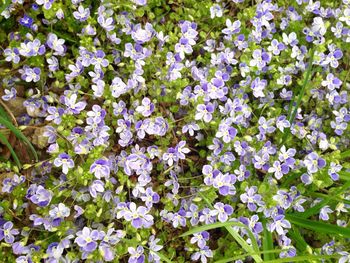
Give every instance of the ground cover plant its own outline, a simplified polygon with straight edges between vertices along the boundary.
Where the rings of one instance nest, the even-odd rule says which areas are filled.
[[[0,262],[30,263],[35,262],[61,263],[92,262],[222,262],[350,262],[350,140],[348,123],[350,119],[349,96],[350,1],[274,0],[256,1],[236,0],[0,0],[0,235]]]

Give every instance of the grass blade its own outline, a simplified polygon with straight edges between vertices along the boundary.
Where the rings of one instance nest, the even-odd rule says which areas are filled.
[[[345,191],[350,187],[350,181],[347,181],[343,186],[333,192],[320,202],[315,205],[306,211],[302,213],[298,213],[290,214],[291,215],[296,216],[300,218],[308,218],[313,215],[319,213],[320,209],[326,205],[334,199],[334,197],[335,197],[341,194]]]
[[[267,261],[264,262],[267,263],[273,263],[292,262],[296,262],[305,261],[309,262],[312,260],[319,260],[318,262],[323,262],[320,260],[324,259],[340,258],[341,256],[342,255],[335,254],[333,255],[310,255],[298,256],[290,258],[283,258]]]
[[[350,238],[350,229],[348,228],[340,227],[336,225],[325,223],[307,219],[293,215],[287,214],[285,218],[293,224],[304,228],[318,232],[334,235],[334,234],[347,237],[348,238]]]
[[[245,259],[247,257],[252,256],[252,254],[248,253],[244,254],[242,254],[234,257],[223,259],[214,262],[217,263],[226,263],[233,262],[240,259]],[[278,253],[284,251],[286,251],[286,249],[275,249],[273,250],[266,250],[259,252],[259,254],[263,254],[263,255],[270,254]],[[257,254],[258,254],[258,253],[254,253]]]
[[[3,143],[9,150],[13,158],[19,169],[21,169],[22,166],[19,159],[11,145],[5,136],[0,132],[0,139],[1,143]]]
[[[291,237],[292,237],[295,242],[296,248],[298,251],[299,252],[304,253],[307,249],[309,247],[307,243],[301,234],[299,230],[296,226],[293,226],[291,230],[289,231],[288,232]]]
[[[0,124],[4,125],[5,127],[9,129],[14,133],[16,137],[20,139],[27,144],[30,149],[32,152],[34,156],[36,161],[38,161],[38,156],[35,150],[35,149],[26,136],[24,136],[22,132],[14,126],[11,122],[4,118],[5,117],[0,116]]]
[[[306,87],[312,74],[312,65],[314,57],[314,49],[311,49],[311,52],[308,66],[305,78],[299,94],[297,99],[296,104],[293,110],[292,109],[295,97],[291,100],[289,107],[288,117],[287,118],[290,123],[291,126],[294,121],[296,115],[302,99],[304,95]],[[285,131],[282,140],[281,145],[284,143],[290,133],[291,129],[291,127],[290,128],[285,129]]]
[[[345,171],[342,171],[338,172],[338,173],[340,177],[340,179],[344,180],[345,181],[349,181],[350,179],[350,173]]]
[[[11,120],[7,113],[5,109],[0,105],[0,116],[4,117],[5,118],[9,121],[11,121]]]
[[[189,234],[187,234],[195,230],[197,231],[193,233],[204,231],[206,229],[203,228],[210,227],[206,230],[222,227],[226,227],[225,228],[229,233],[236,241],[246,252],[251,254],[255,262],[263,262],[262,258],[259,255],[259,248],[256,240],[253,234],[248,227],[243,224],[239,222],[226,222],[222,223],[216,223],[204,226],[194,228],[180,236],[190,235]],[[252,246],[251,246],[230,226],[234,226],[234,225],[245,228],[247,231],[252,244]],[[204,195],[200,192],[198,193],[208,205],[209,207],[213,209],[212,205]]]
[[[235,226],[242,227],[246,226],[239,222],[229,221],[227,222],[219,222],[211,224],[201,226],[193,228],[186,232],[180,235],[180,237],[183,237],[191,235],[196,233],[205,231],[219,228],[224,227],[228,227]]]
[[[159,256],[162,261],[169,263],[174,263],[172,261],[162,254],[158,252],[151,250],[151,252]]]
[[[262,242],[263,246],[263,250],[266,251],[270,251],[274,249],[272,234],[267,228],[266,226],[266,222],[267,221],[263,220],[263,229],[264,227],[263,234],[263,240]],[[271,260],[275,258],[275,255],[272,253],[267,253],[265,254],[264,255],[264,260]]]

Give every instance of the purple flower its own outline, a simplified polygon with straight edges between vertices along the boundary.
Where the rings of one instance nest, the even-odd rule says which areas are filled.
[[[296,153],[296,150],[293,148],[289,148],[291,149],[286,150],[286,147],[284,145],[280,148],[280,152],[278,158],[280,162],[285,162],[290,168],[294,168],[295,160],[294,158],[293,158]]]
[[[261,134],[269,133],[273,133],[274,132],[276,128],[273,125],[274,121],[273,119],[267,120],[266,121],[265,117],[260,117],[258,121],[259,125],[259,130]]]
[[[332,211],[328,205],[323,207],[322,207],[320,211],[319,218],[325,221],[328,221],[329,219],[329,215],[327,214],[332,213],[333,213],[333,209]]]
[[[206,122],[210,122],[212,119],[212,114],[214,111],[214,105],[211,103],[205,104],[207,105],[201,104],[197,105],[197,112],[195,116],[195,120],[203,120]]]
[[[232,35],[240,32],[241,22],[238,20],[237,20],[233,22],[232,23],[230,19],[228,19],[227,18],[226,23],[227,28],[223,29],[222,32],[223,33],[227,35],[231,38]]]
[[[99,17],[98,15],[97,21],[100,25],[103,28],[108,32],[114,29],[115,28],[114,21],[112,17],[109,17],[107,18],[101,15]]]
[[[213,182],[213,186],[218,189],[220,194],[225,196],[228,195],[235,195],[236,191],[234,184],[236,182],[236,178],[235,175],[227,173],[225,174],[220,173],[220,174],[215,177]]]
[[[237,129],[234,128],[224,121],[220,124],[217,132],[216,133],[216,137],[221,138],[222,136],[222,138],[225,143],[229,143],[230,142],[236,137],[237,133]]]
[[[281,51],[285,49],[285,45],[277,40],[275,39],[274,38],[271,42],[271,44],[268,48],[268,51],[272,52],[275,55],[279,55]]]
[[[59,203],[57,207],[56,205],[53,209],[52,208],[49,212],[50,217],[53,219],[53,226],[57,227],[57,226],[61,225],[60,224],[64,219],[64,218],[69,216],[70,214],[70,209],[62,203]]]
[[[198,206],[192,203],[191,203],[189,207],[187,212],[186,213],[186,217],[189,218],[190,218],[190,222],[192,226],[194,226],[198,224],[199,220],[199,215]]]
[[[213,138],[213,143],[214,143],[213,145],[209,145],[208,148],[210,150],[212,150],[214,155],[216,156],[220,154],[223,148],[223,144],[219,139],[215,138]]]
[[[152,38],[154,34],[155,31],[154,30],[152,24],[148,23],[147,22],[143,30],[141,24],[136,24],[138,25],[134,26],[132,33],[132,37],[135,41],[136,42],[140,44],[147,42],[149,42]]]
[[[338,119],[340,118],[336,118],[336,121],[331,121],[331,126],[334,130],[335,134],[340,135],[338,136],[342,135],[347,128],[348,124],[346,122],[342,122]]]
[[[289,171],[289,166],[285,164],[281,164],[279,161],[275,161],[272,167],[271,166],[268,170],[269,173],[274,173],[274,175],[278,180],[282,178],[285,173],[286,175]]]
[[[146,207],[142,206],[137,207],[135,203],[131,202],[129,205],[129,209],[125,212],[124,216],[125,220],[130,221],[131,221],[131,225],[135,228],[140,228],[144,227],[147,228],[153,225],[153,216],[148,214],[149,210]]]
[[[58,155],[58,156],[54,161],[54,165],[57,167],[61,167],[62,165],[62,172],[65,174],[67,174],[69,169],[74,167],[74,162],[69,155],[65,153],[62,153]]]
[[[13,229],[13,223],[10,221],[8,221],[0,227],[0,241],[4,239],[6,243],[11,244],[14,242],[15,238],[14,236],[19,234],[19,232],[17,229]]]
[[[129,260],[128,258],[128,263],[143,263],[145,261],[145,257],[143,253],[144,253],[144,248],[141,246],[137,246],[137,248],[136,249],[132,247],[128,247],[128,251],[130,255]]]
[[[24,42],[20,44],[19,52],[22,56],[29,57],[33,56],[42,55],[44,54],[46,50],[45,45],[42,45],[39,39],[34,39],[33,41],[29,41],[27,40]]]
[[[189,153],[190,151],[189,149],[185,147],[186,145],[186,141],[181,141],[176,145],[175,149],[176,157],[179,159],[185,160],[186,158],[185,154]]]
[[[90,173],[94,174],[96,178],[101,179],[101,177],[109,178],[110,172],[109,161],[106,159],[97,159],[90,167]]]
[[[116,77],[112,80],[112,84],[110,85],[110,89],[113,97],[118,98],[123,94],[127,92],[128,88],[126,84],[125,84],[121,78],[117,77]]]
[[[193,234],[193,236],[190,241],[191,245],[192,244],[198,243],[197,244],[199,248],[204,248],[206,245],[206,241],[208,241],[210,236],[209,233],[210,232],[204,231],[201,232]]]
[[[186,225],[186,213],[184,209],[180,209],[178,212],[174,213],[168,213],[168,216],[169,218],[172,223],[173,227],[176,228],[180,225],[180,226],[185,227]]]
[[[54,72],[58,70],[59,68],[59,63],[58,59],[54,56],[53,56],[49,58],[47,58],[47,62],[49,66],[48,67],[50,71]]]
[[[252,81],[251,85],[251,89],[252,87],[254,97],[258,98],[261,97],[265,97],[264,90],[267,85],[267,81],[263,79],[264,80],[260,80],[260,79],[258,76],[256,79]]]
[[[41,69],[37,67],[31,68],[27,66],[24,66],[22,70],[21,68],[19,71],[21,74],[21,78],[27,82],[38,82],[40,79]]]
[[[328,173],[331,178],[331,179],[335,181],[339,179],[339,175],[338,172],[341,171],[342,167],[340,164],[337,164],[333,162],[330,163],[330,168],[328,169]]]
[[[229,216],[233,213],[233,209],[231,205],[220,203],[222,202],[217,202],[214,206],[214,210],[211,210],[210,213],[211,216],[217,216],[219,221],[221,222],[225,222],[227,221]]]
[[[55,260],[55,257],[59,257],[61,258],[65,248],[62,244],[57,242],[54,242],[48,245],[46,252],[49,256],[49,259],[47,260]]]
[[[254,67],[255,66],[260,70],[262,70],[271,60],[271,55],[268,53],[260,49],[255,49],[257,50],[254,50],[252,55],[253,59],[250,62],[250,66]]]
[[[3,185],[2,190],[0,190],[4,193],[11,193],[14,188],[18,185],[24,182],[25,181],[25,177],[21,175],[21,176],[16,175],[18,174],[14,174],[12,178],[5,178],[2,183]]]
[[[47,37],[47,44],[51,49],[55,51],[54,54],[55,55],[60,55],[60,56],[64,55],[65,50],[65,46],[63,45],[65,41],[64,39],[58,39],[57,35],[53,33],[49,33]]]
[[[100,235],[98,230],[92,230],[91,232],[91,229],[87,227],[84,227],[83,230],[77,232],[76,235],[74,242],[78,244],[78,245],[82,250],[86,252],[90,252],[94,251],[97,247],[97,242],[100,238],[99,239]]]
[[[307,173],[304,173],[303,175],[302,173],[301,180],[305,185],[308,185],[312,183],[313,181],[313,177],[311,173],[311,175]]]
[[[5,60],[8,62],[12,62],[11,61],[16,64],[18,64],[20,60],[20,55],[19,57],[20,52],[19,52],[18,48],[12,48],[14,49],[8,48],[7,47],[4,51]]]
[[[17,90],[15,88],[11,88],[11,90],[5,89],[4,90],[5,95],[2,96],[2,98],[4,101],[8,101],[12,99],[16,98],[16,96]]]
[[[64,103],[67,107],[68,112],[70,112],[74,114],[78,114],[83,110],[84,110],[87,104],[85,101],[78,101],[77,103],[77,94],[73,93],[68,99],[68,97],[64,97]]]
[[[188,124],[187,124],[182,127],[182,133],[185,133],[187,132],[191,135],[189,136],[194,136],[194,132],[200,130],[200,128],[197,123],[192,122]]]
[[[176,148],[170,147],[167,152],[163,154],[162,159],[167,162],[168,165],[171,166],[176,162],[178,161],[178,159],[175,149]]]
[[[95,71],[101,69],[101,67],[107,67],[109,65],[109,61],[105,58],[105,54],[104,51],[98,49],[94,55],[94,56],[91,60],[91,64],[94,65]]]
[[[90,15],[90,11],[89,8],[86,8],[86,9],[81,5],[79,5],[78,10],[78,11],[73,12],[73,14],[74,18],[80,21],[81,22],[86,21]]]
[[[257,187],[255,186],[251,186],[253,187],[246,187],[245,191],[247,192],[242,194],[241,193],[240,198],[242,202],[247,204],[248,209],[251,211],[256,211],[257,207],[257,203],[259,206],[263,204],[264,203],[260,200],[262,199],[261,195],[257,194]]]
[[[52,193],[44,188],[44,187],[40,185],[38,187],[35,183],[28,188],[26,197],[30,199],[33,203],[39,205],[37,206],[43,207],[47,206],[50,202],[52,198]]]
[[[337,252],[341,255],[341,257],[338,262],[339,263],[346,263],[350,262],[350,253],[345,251],[339,251],[341,252]],[[350,9],[346,9],[349,10],[350,12]],[[350,13],[349,11],[348,13]],[[350,22],[349,23],[350,25]]]
[[[210,7],[210,10],[211,16],[210,16],[212,19],[216,17],[222,17],[223,13],[223,11],[220,5],[216,4],[214,4],[214,5]]]
[[[342,84],[342,81],[336,77],[331,73],[329,73],[326,78],[326,80],[323,80],[321,84],[323,85],[321,86],[326,86],[330,91],[340,88]]]
[[[242,217],[239,218],[239,221],[248,226],[251,231],[255,234],[258,234],[262,232],[263,230],[263,226],[261,222],[259,222],[259,218],[258,215],[254,215],[250,218]]]
[[[339,64],[338,60],[342,59],[343,53],[340,49],[336,48],[334,44],[333,45],[329,45],[329,48],[330,52],[327,56],[324,62],[325,64],[329,64],[331,67],[336,68],[337,68]]]
[[[270,232],[275,231],[280,235],[285,235],[285,231],[284,228],[291,228],[291,226],[290,222],[286,220],[284,215],[276,215],[273,219],[274,221],[268,225],[269,230]]]
[[[282,208],[287,209],[292,205],[293,199],[293,198],[290,193],[287,192],[283,190],[278,190],[276,195],[273,196],[273,199],[278,202],[278,203]]]
[[[246,167],[244,165],[240,165],[238,169],[234,170],[235,175],[236,173],[236,178],[241,182],[248,178],[250,175],[250,171],[246,170]]]
[[[58,124],[60,124],[62,120],[61,116],[65,113],[65,110],[62,108],[58,108],[50,106],[50,107],[47,108],[47,111],[49,115],[45,118],[48,121],[53,121],[53,123]]]
[[[284,131],[285,128],[289,128],[290,126],[290,124],[285,115],[282,115],[278,117],[276,121],[276,126],[281,132],[285,132]]]
[[[141,196],[142,201],[145,202],[145,203],[148,208],[152,207],[154,203],[158,203],[160,199],[160,195],[159,197],[158,193],[154,192],[151,187],[148,187],[145,192],[143,196]]]
[[[149,98],[145,97],[142,101],[142,105],[136,107],[136,111],[140,113],[145,117],[147,117],[151,115],[155,108],[154,105]]]
[[[265,153],[261,153],[261,155],[256,154],[255,156],[254,154],[253,161],[252,159],[255,168],[257,169],[268,170],[269,166],[268,162],[270,157],[269,154]]]
[[[89,187],[89,191],[91,196],[95,198],[97,197],[97,193],[103,193],[105,190],[104,186],[105,184],[100,180],[94,180],[90,186]]]
[[[193,49],[190,43],[189,44],[190,40],[186,38],[181,38],[179,44],[178,42],[175,46],[175,50],[179,55],[181,59],[183,59],[185,58],[185,54],[191,54],[193,51]],[[178,64],[179,63],[174,63],[174,65]]]
[[[36,3],[39,5],[43,5],[43,7],[47,10],[49,10],[52,6],[52,2],[53,4],[54,0],[36,0]]]
[[[31,28],[32,25],[34,20],[32,19],[34,18],[32,18],[26,14],[24,14],[24,15],[19,21],[19,23],[23,26],[28,27],[26,28]]]
[[[308,173],[315,173],[320,169],[326,166],[326,162],[323,158],[319,157],[317,153],[313,152],[305,156],[304,163],[308,171]]]
[[[234,162],[236,159],[233,153],[231,152],[227,152],[225,153],[220,157],[220,161],[224,164],[229,166],[229,165],[233,164],[231,163]]]
[[[160,262],[161,259],[158,254],[154,253],[158,251],[159,251],[164,247],[161,245],[156,244],[161,240],[159,238],[155,238],[155,236],[153,235],[151,235],[148,242],[149,248],[150,250],[148,260],[150,262]]]
[[[209,258],[213,257],[213,254],[211,249],[207,246],[204,247],[199,250],[201,251],[195,252],[195,253],[191,255],[191,259],[195,261],[200,259],[202,263],[206,263],[207,262],[207,258]]]

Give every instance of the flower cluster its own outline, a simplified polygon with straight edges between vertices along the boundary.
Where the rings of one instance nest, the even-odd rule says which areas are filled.
[[[93,1],[85,0],[11,0],[0,6],[0,39],[3,47],[0,53],[0,125],[1,160],[0,169],[0,248],[3,262],[127,262],[132,263],[155,262],[213,262],[217,260],[241,262],[245,260],[259,262],[277,258],[310,257],[310,261],[325,259],[350,262],[349,227],[350,192],[349,183],[350,111],[348,67],[350,52],[350,1],[274,0],[253,1],[241,0],[184,0],[180,1],[154,0]],[[10,130],[5,127],[10,120],[35,146],[39,160],[24,151],[31,144],[17,136],[14,144]],[[13,151],[17,152],[23,167],[16,165]]]

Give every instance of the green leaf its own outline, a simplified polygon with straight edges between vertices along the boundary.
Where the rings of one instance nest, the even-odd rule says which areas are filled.
[[[343,159],[349,157],[350,157],[350,150],[346,150],[348,151],[345,151],[340,154],[340,158]]]
[[[307,219],[293,215],[289,214],[287,214],[285,218],[293,224],[304,228],[312,230],[316,232],[320,232],[322,233],[334,235],[334,234],[347,237],[348,238],[350,238],[350,229],[348,228],[340,227],[336,225],[325,223]]]
[[[19,159],[11,145],[5,136],[0,132],[0,140],[9,150],[11,154],[19,169],[21,169],[21,164]]]
[[[11,1],[12,0],[0,0],[1,1],[0,8],[0,14],[10,5]]]
[[[2,124],[3,125],[14,133],[16,137],[20,139],[26,143],[32,152],[34,156],[36,161],[38,161],[38,156],[35,150],[35,149],[26,136],[24,136],[22,132],[18,129],[9,121],[4,117],[0,116],[0,124]]]

